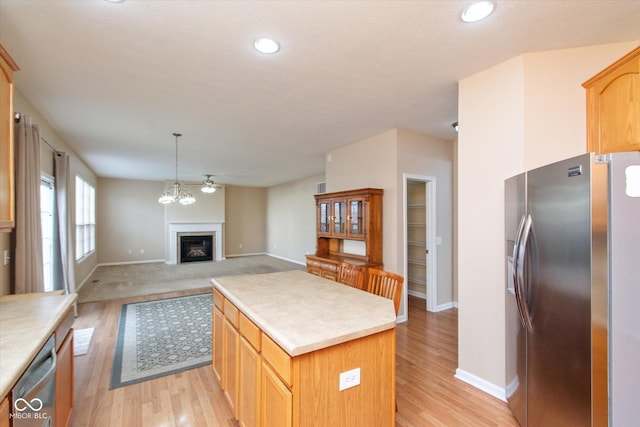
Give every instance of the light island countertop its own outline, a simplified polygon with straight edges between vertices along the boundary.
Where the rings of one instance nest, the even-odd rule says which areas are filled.
[[[291,356],[296,356],[394,328],[396,319],[393,301],[298,270],[284,272],[215,278],[210,281],[219,291]]]
[[[39,294],[11,295],[0,297],[0,399],[7,394],[23,373],[62,320],[68,309],[76,299],[77,295],[53,295],[46,293]]]

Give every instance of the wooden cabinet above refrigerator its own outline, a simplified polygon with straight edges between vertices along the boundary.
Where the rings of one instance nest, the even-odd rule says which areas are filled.
[[[640,150],[640,47],[638,47],[584,83],[583,87],[587,90],[587,151],[599,154],[615,152],[634,151]]]

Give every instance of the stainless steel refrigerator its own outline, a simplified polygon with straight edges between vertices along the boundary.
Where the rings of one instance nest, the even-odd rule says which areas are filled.
[[[602,155],[586,154],[529,171],[505,181],[506,269],[506,392],[509,405],[522,426],[622,426],[637,425],[640,408],[640,152]]]

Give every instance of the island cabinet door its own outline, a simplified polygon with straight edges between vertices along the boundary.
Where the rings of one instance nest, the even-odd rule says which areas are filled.
[[[216,306],[214,306],[213,315],[213,332],[212,353],[213,362],[212,364],[215,377],[224,390],[224,384],[222,383],[223,361],[223,323],[224,317],[222,311]]]
[[[292,393],[289,389],[272,370],[268,363],[263,361],[262,367],[261,402],[261,427],[292,427],[292,410],[293,400]]]
[[[236,419],[238,415],[237,410],[238,394],[239,342],[239,333],[231,322],[225,316],[223,330],[223,345],[225,349],[224,355],[223,380],[223,384],[224,394],[229,404]]]
[[[74,364],[73,351],[73,329],[71,329],[64,340],[57,352],[57,356],[56,385],[55,389],[56,401],[56,427],[67,427],[70,423],[74,402],[74,391],[73,386],[74,382],[73,369]]]
[[[240,427],[259,427],[259,413],[260,395],[261,373],[261,357],[255,348],[242,335],[240,338],[240,358],[239,373],[240,377],[238,407],[238,419]]]
[[[2,399],[2,401],[0,404],[0,427],[9,427],[10,425],[10,409],[9,400],[7,396],[6,398]]]

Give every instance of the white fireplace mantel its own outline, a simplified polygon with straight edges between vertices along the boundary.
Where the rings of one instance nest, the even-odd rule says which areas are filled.
[[[169,260],[168,264],[177,264],[178,248],[178,233],[211,232],[215,237],[215,261],[222,261],[222,223],[169,223]]]

